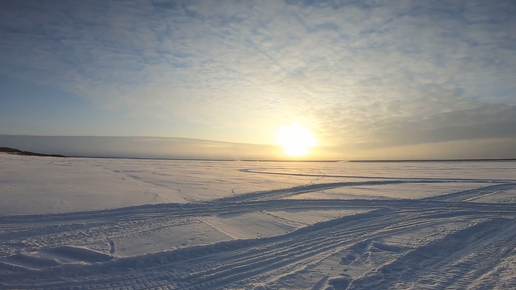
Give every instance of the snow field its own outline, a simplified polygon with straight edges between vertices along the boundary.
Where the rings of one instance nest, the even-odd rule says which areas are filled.
[[[0,289],[345,289],[516,289],[516,162],[415,163],[364,163],[220,162],[104,159],[46,158],[0,155]]]

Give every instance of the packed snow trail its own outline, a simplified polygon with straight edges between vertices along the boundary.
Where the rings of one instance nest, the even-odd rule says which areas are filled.
[[[137,257],[125,258],[106,263],[62,268],[57,271],[53,268],[37,271],[23,271],[9,275],[17,284],[6,283],[2,286],[9,289],[22,288],[30,288],[31,284],[21,282],[27,280],[38,280],[37,288],[48,288],[85,287],[89,286],[98,289],[122,286],[124,281],[135,282],[139,279],[149,281],[161,275],[166,277],[166,281],[184,289],[197,286],[223,287],[248,278],[276,270],[295,263],[306,263],[322,254],[338,249],[343,250],[348,246],[360,241],[385,237],[435,224],[440,224],[449,220],[455,223],[476,220],[485,220],[493,214],[477,214],[473,220],[469,212],[449,212],[445,215],[441,213],[437,214],[434,209],[423,211],[416,215],[411,210],[407,213],[385,209],[315,224],[283,236],[247,241],[237,241],[180,250]],[[493,231],[493,224],[502,228],[509,220],[490,219],[488,224],[481,229]],[[514,246],[514,230],[511,237],[506,242]],[[81,277],[79,282],[69,282],[75,277]],[[477,232],[477,226],[472,226],[471,232]],[[8,282],[8,277],[2,276],[2,280]],[[459,232],[451,235],[465,236]],[[444,241],[438,247],[446,246]],[[405,266],[411,269],[412,263]],[[110,273],[106,280],[105,273]],[[170,270],[177,274],[169,274]]]

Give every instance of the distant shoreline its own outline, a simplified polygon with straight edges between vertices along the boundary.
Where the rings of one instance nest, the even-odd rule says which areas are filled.
[[[327,162],[325,163],[332,162],[345,162],[345,160],[290,160],[286,159],[286,160],[262,159],[219,159],[197,158],[184,158],[150,157],[126,157],[92,156],[66,156],[69,158],[88,158],[111,159],[124,159],[147,160],[159,160],[182,161],[216,161],[247,162]]]
[[[338,162],[349,163],[420,163],[443,162],[516,162],[516,158],[502,159],[446,159],[424,160],[285,160],[277,159],[279,160],[259,159],[214,159],[192,158],[171,158],[149,157],[113,157],[91,156],[67,156],[67,158],[87,158],[110,159],[123,159],[146,160],[158,160],[181,161],[202,161],[225,162],[297,162],[330,163]]]
[[[359,163],[415,163],[422,162],[420,163],[439,162],[516,162],[516,158],[506,159],[447,159],[425,160],[279,160],[257,159],[212,159],[190,158],[171,158],[149,157],[110,157],[88,156],[66,156],[69,158],[88,158],[111,159],[124,159],[147,160],[159,160],[182,161],[220,161],[226,162],[230,161],[233,162],[237,161],[244,162],[303,162],[326,163],[338,162]]]
[[[388,160],[374,160],[370,159],[366,160],[324,160],[280,159],[220,159],[198,158],[179,158],[157,157],[142,157],[112,156],[87,156],[73,155],[67,156],[59,154],[46,154],[27,151],[23,151],[18,149],[7,147],[0,147],[0,153],[5,153],[13,155],[48,157],[71,158],[85,158],[108,159],[120,159],[143,160],[157,160],[180,161],[185,161],[226,162],[230,161],[233,162],[237,161],[246,162],[302,162],[325,163],[337,162],[360,163],[420,163],[443,162],[516,162],[516,158],[498,158],[490,159],[486,158],[468,159],[414,159],[398,160],[394,159]]]

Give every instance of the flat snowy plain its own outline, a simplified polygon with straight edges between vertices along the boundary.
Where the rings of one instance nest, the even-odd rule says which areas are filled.
[[[0,154],[0,289],[387,289],[516,289],[516,162],[433,162],[411,163],[285,162],[222,162],[28,157]]]

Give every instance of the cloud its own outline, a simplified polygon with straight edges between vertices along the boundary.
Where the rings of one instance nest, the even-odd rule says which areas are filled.
[[[370,148],[364,148],[358,145],[333,148],[333,152],[327,152],[333,156],[340,156],[345,159],[367,159],[371,160],[376,159],[435,159],[503,159],[516,157],[516,139],[512,138],[507,138],[503,139],[487,139],[465,140],[452,141],[432,143],[408,145],[393,147],[385,147],[372,149]]]
[[[446,141],[494,138],[514,138],[511,128],[515,123],[502,116],[514,117],[516,68],[515,5],[512,1],[457,1],[453,3],[396,1],[383,2],[371,1],[159,1],[137,1],[18,1],[1,3],[0,32],[0,74],[47,84],[87,98],[102,107],[126,108],[139,114],[157,115],[166,118],[171,115],[210,125],[245,124],[252,127],[264,122],[282,124],[297,120],[310,127],[328,144],[365,143],[387,146]]]
[[[279,159],[284,157],[281,153],[281,149],[276,146],[259,145],[181,138],[143,137],[118,137],[66,136],[34,136],[0,135],[0,143],[4,147],[9,147],[27,151],[51,154],[61,154],[67,156],[96,157],[125,157],[148,158],[211,159],[226,159],[230,160],[249,159]]]
[[[511,138],[516,139],[516,106],[498,105],[483,105],[485,106],[469,109],[459,110],[441,113],[401,123],[393,124],[388,124],[380,127],[376,135],[384,137],[385,143],[396,145],[430,143],[461,140]]]

